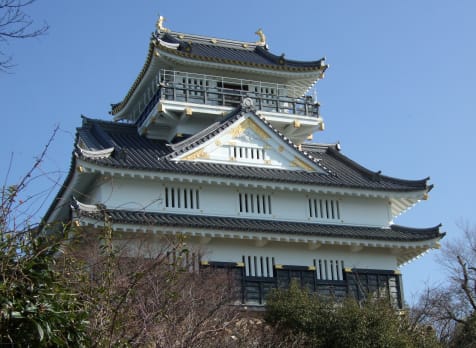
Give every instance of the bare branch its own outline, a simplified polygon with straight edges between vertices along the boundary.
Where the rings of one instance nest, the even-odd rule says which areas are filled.
[[[461,286],[466,295],[467,299],[471,305],[474,311],[475,309],[476,311],[476,304],[468,285],[469,281],[469,277],[466,264],[463,260],[461,256],[457,255],[457,259],[463,273],[463,281],[461,285]]]
[[[12,40],[34,38],[45,34],[49,28],[48,24],[44,23],[38,27],[34,27],[34,20],[25,12],[25,8],[34,3],[37,0],[0,0],[0,43],[6,45]],[[0,56],[3,56],[7,58],[0,59],[0,71],[6,72],[14,66],[12,63],[12,57],[4,52],[5,49],[0,46]]]
[[[21,177],[18,183],[8,186],[3,186],[1,189],[0,216],[0,234],[9,233],[8,231],[14,231],[17,233],[29,228],[28,224],[28,218],[32,216],[31,214],[24,219],[19,221],[18,220],[22,215],[22,212],[17,210],[23,203],[18,201],[19,199],[19,194],[24,191],[30,181],[44,159],[50,146],[54,140],[55,137],[58,130],[58,125],[53,131],[48,141],[40,154],[35,160],[32,166],[23,177]],[[13,216],[14,221],[10,221]],[[19,215],[15,213],[20,213]]]

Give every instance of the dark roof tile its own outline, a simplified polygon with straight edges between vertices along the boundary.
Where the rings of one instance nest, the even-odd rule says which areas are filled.
[[[270,52],[267,48],[254,43],[233,41],[200,36],[170,32],[159,35],[158,38],[162,41],[179,45],[178,50],[163,48],[169,52],[189,57],[193,59],[230,62],[266,66],[271,66],[301,69],[323,70],[327,67],[324,62],[324,58],[316,61],[298,61],[285,59],[284,55],[278,56]]]
[[[323,185],[376,190],[405,191],[415,191],[428,189],[426,179],[420,180],[405,180],[384,176],[371,171],[359,165],[337,151],[333,145],[303,145],[303,149],[310,155],[319,160],[319,165],[328,169],[332,174],[294,170],[288,170],[228,164],[193,162],[178,162],[168,158],[175,151],[165,141],[150,139],[139,135],[135,126],[130,124],[122,124],[99,120],[83,119],[83,127],[78,129],[78,138],[91,149],[95,149],[102,144],[95,136],[91,130],[93,125],[100,127],[121,150],[115,152],[108,158],[95,159],[82,156],[80,152],[76,153],[79,158],[107,167],[179,173],[183,174],[272,181],[284,183]],[[177,151],[184,151],[195,142],[192,140],[176,146]],[[220,124],[212,133],[219,128]]]
[[[336,225],[317,223],[266,220],[256,219],[176,214],[145,212],[141,211],[107,210],[99,212],[91,212],[76,210],[78,215],[104,221],[103,213],[107,214],[113,222],[126,224],[153,225],[168,227],[200,228],[233,231],[247,231],[284,234],[302,235],[323,237],[360,239],[384,241],[397,241],[410,242],[423,241],[442,238],[444,234],[439,231],[440,225],[434,227],[418,229],[396,225],[392,225],[388,228]]]

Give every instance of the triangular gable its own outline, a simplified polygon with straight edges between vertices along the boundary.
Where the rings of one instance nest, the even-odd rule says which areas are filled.
[[[207,131],[201,132],[200,136],[194,139],[193,143],[188,142],[187,150],[175,154],[171,159],[177,161],[190,161],[262,167],[289,170],[302,170],[327,173],[314,158],[305,154],[287,139],[278,134],[269,124],[261,119],[252,110],[239,113],[225,123],[213,126]]]

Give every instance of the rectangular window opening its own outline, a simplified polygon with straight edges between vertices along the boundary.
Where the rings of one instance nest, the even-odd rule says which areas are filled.
[[[199,209],[199,189],[193,189],[178,187],[165,187],[165,208],[186,209]]]

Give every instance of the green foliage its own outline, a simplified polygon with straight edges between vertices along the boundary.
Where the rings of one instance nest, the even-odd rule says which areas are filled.
[[[370,298],[361,304],[350,298],[338,303],[330,300],[321,298],[314,294],[310,294],[307,290],[299,288],[298,283],[292,283],[289,289],[272,291],[267,301],[266,320],[285,336],[305,337],[306,345],[313,347],[410,347],[439,347],[434,334],[412,327],[406,315],[398,312],[389,304],[387,300]]]
[[[70,275],[66,273],[56,264],[62,247],[66,241],[67,226],[58,226],[57,233],[50,235],[39,232],[39,227],[32,227],[30,222],[38,209],[38,195],[27,194],[26,189],[33,180],[41,176],[36,176],[35,172],[41,164],[57,130],[56,128],[43,151],[35,161],[31,169],[14,185],[0,187],[0,345],[15,347],[75,347],[87,345],[89,339],[86,335],[87,317],[78,294],[72,289]]]
[[[473,314],[463,322],[457,325],[455,329],[453,337],[449,345],[450,347],[459,348],[472,348],[476,347],[476,316],[473,312]]]
[[[77,295],[68,288],[67,283],[60,272],[55,268],[55,255],[59,252],[60,241],[50,238],[38,237],[35,230],[7,232],[2,230],[0,236],[0,343],[4,345],[45,347],[80,346],[86,343],[85,329],[87,324],[85,314]]]

